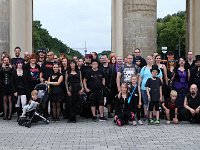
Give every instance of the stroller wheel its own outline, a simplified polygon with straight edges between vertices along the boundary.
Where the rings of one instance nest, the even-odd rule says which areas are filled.
[[[18,125],[22,125],[22,120],[20,118],[18,121]]]
[[[44,122],[47,124],[51,123],[50,122],[47,118]]]
[[[30,128],[31,126],[31,122],[27,122],[25,125],[25,127],[26,127]]]

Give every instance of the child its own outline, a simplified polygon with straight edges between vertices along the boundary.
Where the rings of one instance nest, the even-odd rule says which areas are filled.
[[[130,94],[131,92],[130,98],[131,96],[131,109],[134,114],[138,114],[137,115],[138,124],[143,125],[142,121],[140,120],[141,116],[141,104],[142,106],[141,99],[141,94],[140,89],[137,84],[137,79],[139,78],[135,75],[131,77]],[[134,119],[133,124],[135,127],[137,124],[137,123]]]
[[[119,126],[123,126],[121,125],[126,124],[130,121],[129,120],[133,121],[134,119],[134,114],[135,113],[131,112],[130,108],[130,104],[128,102],[128,88],[126,83],[122,83],[121,88],[121,93],[120,91],[116,98],[115,107],[115,113],[114,122]]]
[[[162,102],[162,82],[160,78],[156,77],[157,75],[158,73],[159,75],[160,70],[159,70],[157,65],[152,65],[152,69],[150,70],[152,75],[152,77],[148,79],[145,86],[146,86],[146,89],[149,102],[149,106],[148,111],[149,109],[149,124],[158,124],[160,123],[159,118],[159,101]],[[156,115],[156,119],[155,121],[152,119],[153,109],[155,106]]]
[[[40,103],[36,102],[38,97],[37,98],[38,94],[38,91],[37,90],[33,90],[31,93],[31,95],[32,99],[30,100],[28,104],[23,107],[23,112],[21,116],[19,117],[27,117],[25,116],[26,112],[29,112],[35,109],[36,109],[39,104]]]
[[[177,92],[174,90],[173,89],[170,93],[170,99],[166,99],[166,100],[163,104],[162,102],[162,107],[164,108],[167,119],[167,120],[166,124],[170,124],[170,120],[173,120],[173,123],[176,124],[178,123],[177,114],[178,116],[178,108],[176,106],[175,102],[177,98]]]

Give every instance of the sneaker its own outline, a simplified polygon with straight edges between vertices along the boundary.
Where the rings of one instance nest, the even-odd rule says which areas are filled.
[[[159,122],[161,121],[157,120],[153,122],[157,125],[161,123]]]
[[[170,124],[170,121],[166,121],[166,124]]]
[[[94,115],[92,119],[94,123],[95,122],[97,121],[97,117],[95,116]]]
[[[57,123],[59,123],[59,118],[58,118],[54,121]]]
[[[113,115],[110,113],[108,113],[108,118],[113,118]]]
[[[137,124],[137,122],[135,121],[133,121],[133,126],[136,126]]]
[[[23,113],[20,117],[21,118],[25,118],[26,117]]]
[[[117,118],[116,123],[118,126],[122,126],[122,123],[119,118],[118,120]]]
[[[149,125],[153,125],[154,123],[153,119],[149,119],[148,123]]]
[[[141,125],[143,125],[143,122],[140,120],[138,120],[138,124]]]
[[[99,117],[99,121],[105,121],[108,120],[104,117]]]

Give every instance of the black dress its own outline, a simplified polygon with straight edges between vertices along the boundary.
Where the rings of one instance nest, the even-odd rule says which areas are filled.
[[[3,91],[2,89],[3,96],[8,96],[12,95],[12,75],[13,69],[7,68],[9,69],[1,68],[0,73],[1,71],[1,80],[3,84],[2,86],[1,84]]]
[[[77,110],[80,97],[79,92],[81,89],[80,81],[81,82],[80,76],[80,72],[75,73],[77,74],[73,74],[69,73],[68,75],[68,79],[69,91],[70,91],[72,95],[73,96],[69,97],[70,103],[70,118],[72,119],[76,117]]]
[[[56,102],[62,102],[63,97],[63,93],[61,84],[59,85],[50,85],[50,101],[55,103]],[[59,78],[62,74],[58,73],[56,74],[54,74],[50,76],[50,82],[58,82]],[[52,78],[52,76],[57,76],[54,78]]]
[[[13,87],[12,85],[13,91],[13,93],[17,92],[19,96],[20,95],[27,95],[27,83],[24,72],[22,76],[18,76],[17,73],[16,69],[15,71],[14,69],[12,76],[12,83]]]

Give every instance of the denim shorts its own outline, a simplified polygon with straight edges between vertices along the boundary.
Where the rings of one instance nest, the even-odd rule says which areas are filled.
[[[141,90],[141,92],[143,103],[144,106],[148,106],[148,98],[146,90]]]

